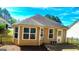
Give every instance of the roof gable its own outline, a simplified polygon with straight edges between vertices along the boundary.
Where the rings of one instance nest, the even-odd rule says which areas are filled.
[[[38,14],[39,15],[36,15],[33,17],[32,18],[42,24],[48,26],[63,26],[61,24],[53,20],[51,20]]]
[[[25,19],[19,23],[17,24],[23,24],[30,25],[34,25],[47,26],[52,26],[63,27],[63,25],[53,20],[51,20],[45,17],[38,14],[34,16],[29,18]]]

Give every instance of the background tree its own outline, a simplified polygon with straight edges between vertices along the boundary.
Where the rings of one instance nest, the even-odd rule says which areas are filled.
[[[52,20],[53,20],[62,24],[61,19],[60,21],[59,17],[47,14],[47,15],[44,16],[48,18]]]
[[[11,18],[7,20],[9,21],[8,22],[11,24],[16,23],[16,19],[12,18]]]
[[[4,30],[6,26],[6,24],[1,24],[0,22],[0,30]]]

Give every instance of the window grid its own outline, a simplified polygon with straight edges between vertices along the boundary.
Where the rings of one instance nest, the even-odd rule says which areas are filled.
[[[49,34],[49,38],[53,38],[53,33],[54,30],[52,29],[49,29]],[[50,30],[52,30],[52,32],[50,32]],[[51,34],[52,36],[52,37],[50,36]]]
[[[14,31],[15,31],[14,34],[14,38],[18,38],[18,27],[16,27]]]
[[[31,33],[31,29],[32,29],[34,28],[29,28],[29,33],[23,33],[25,34],[29,34],[29,39],[31,39],[31,35],[34,34],[35,35],[35,38],[36,40],[36,35],[35,34],[36,34],[36,28],[33,29],[35,29],[35,33],[33,33]],[[23,37],[24,39],[24,36]]]

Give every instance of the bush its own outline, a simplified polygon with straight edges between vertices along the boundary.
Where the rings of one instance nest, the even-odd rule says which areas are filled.
[[[12,31],[8,29],[7,32],[8,33],[10,33]]]
[[[0,24],[0,30],[3,30],[6,26],[6,24]]]

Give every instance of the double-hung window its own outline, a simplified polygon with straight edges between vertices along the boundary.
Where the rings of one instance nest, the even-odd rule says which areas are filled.
[[[49,29],[49,38],[53,38],[53,29]]]
[[[24,33],[23,38],[25,39],[29,39],[29,28],[24,28]]]
[[[29,29],[31,30],[30,33],[30,39],[35,39],[35,34],[36,36],[35,32],[36,34],[36,29],[34,28]]]
[[[35,39],[36,31],[36,29],[34,28],[24,28],[24,33],[23,38],[26,39]]]
[[[15,27],[14,37],[17,38],[18,38],[18,27]]]

